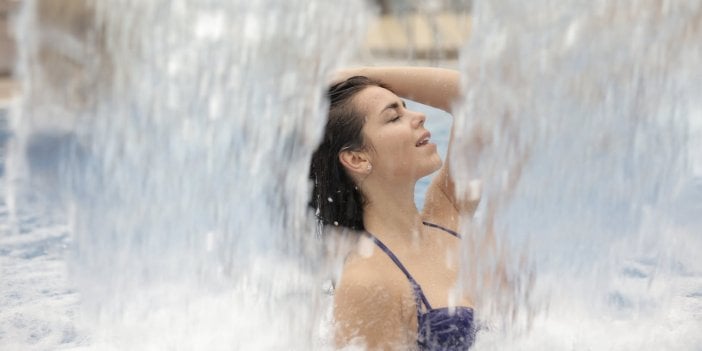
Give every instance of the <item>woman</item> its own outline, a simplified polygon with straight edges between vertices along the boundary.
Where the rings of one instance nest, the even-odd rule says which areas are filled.
[[[458,226],[459,212],[473,212],[476,202],[459,202],[447,162],[443,165],[429,131],[424,128],[425,115],[408,110],[401,96],[450,112],[459,92],[459,73],[450,69],[416,68],[365,68],[348,70],[340,73],[340,81],[329,89],[330,109],[323,141],[313,156],[310,176],[314,184],[311,205],[315,208],[318,219],[324,224],[346,227],[361,232],[355,248],[346,259],[338,286],[335,291],[334,314],[337,323],[335,337],[338,347],[359,344],[369,349],[466,349],[473,343],[474,333],[472,304],[470,296],[457,296],[456,286],[459,255],[459,239],[455,231]],[[439,170],[427,191],[425,205],[421,212],[415,207],[414,192],[417,180]]]

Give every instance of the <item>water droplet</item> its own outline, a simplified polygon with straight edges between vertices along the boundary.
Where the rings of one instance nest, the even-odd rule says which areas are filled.
[[[207,232],[205,238],[205,247],[207,252],[211,252],[214,248],[215,244],[215,233],[213,232]]]
[[[372,240],[370,240],[366,238],[365,240],[361,240],[359,243],[358,250],[358,254],[362,257],[370,257],[373,253],[373,251],[375,247],[375,245]]]

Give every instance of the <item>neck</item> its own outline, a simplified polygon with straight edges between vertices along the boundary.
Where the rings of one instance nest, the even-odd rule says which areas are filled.
[[[401,185],[395,184],[389,187],[387,181],[382,184],[367,184],[364,193],[368,194],[363,219],[366,230],[385,242],[390,241],[407,241],[414,234],[419,235],[419,229],[421,225],[421,217],[419,212],[416,207],[414,200],[414,183]]]

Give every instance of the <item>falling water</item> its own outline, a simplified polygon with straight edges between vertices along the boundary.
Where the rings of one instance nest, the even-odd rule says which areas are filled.
[[[460,187],[467,190],[474,179],[481,179],[484,191],[479,215],[462,230],[478,244],[466,242],[464,286],[481,297],[477,308],[486,327],[478,340],[477,349],[536,349],[702,350],[702,266],[696,257],[702,248],[702,234],[699,160],[699,125],[702,115],[702,4],[698,1],[546,1],[528,2],[505,0],[474,3],[474,30],[460,57],[465,96],[456,115],[457,145],[451,155]],[[486,282],[475,275],[505,277]]]
[[[25,1],[17,23],[21,96],[12,107],[12,133],[7,174],[1,180],[6,197],[0,246],[3,279],[12,285],[0,287],[0,344],[10,349],[86,348],[91,349],[327,349],[329,322],[324,320],[329,301],[320,284],[338,264],[314,236],[306,208],[308,160],[324,124],[323,88],[329,73],[352,59],[370,16],[362,1],[135,1]],[[481,326],[475,350],[660,350],[702,350],[702,269],[696,256],[702,249],[702,161],[700,154],[702,135],[702,5],[697,1],[532,1],[494,0],[474,2],[472,36],[459,55],[465,93],[456,110],[456,143],[451,156],[459,188],[470,189],[481,179],[484,193],[476,218],[464,221],[464,289],[475,289]],[[426,3],[436,12],[441,1]],[[479,279],[496,275],[506,279]]]
[[[321,344],[317,326],[328,299],[322,299],[323,252],[316,241],[307,209],[309,158],[320,136],[325,119],[323,93],[328,77],[359,47],[368,14],[364,2],[352,1],[335,4],[325,1],[125,1],[26,2],[18,23],[22,100],[18,102],[13,128],[16,138],[8,202],[16,213],[29,206],[31,197],[52,202],[46,212],[59,213],[71,238],[65,238],[72,285],[78,290],[65,293],[80,301],[79,326],[59,343],[102,349],[310,349]],[[55,164],[48,164],[31,156],[48,154]]]

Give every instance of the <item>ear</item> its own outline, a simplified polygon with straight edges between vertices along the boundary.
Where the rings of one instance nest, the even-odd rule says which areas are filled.
[[[342,151],[339,155],[339,160],[344,167],[353,174],[359,175],[363,175],[368,174],[371,163],[367,153],[358,151]]]

